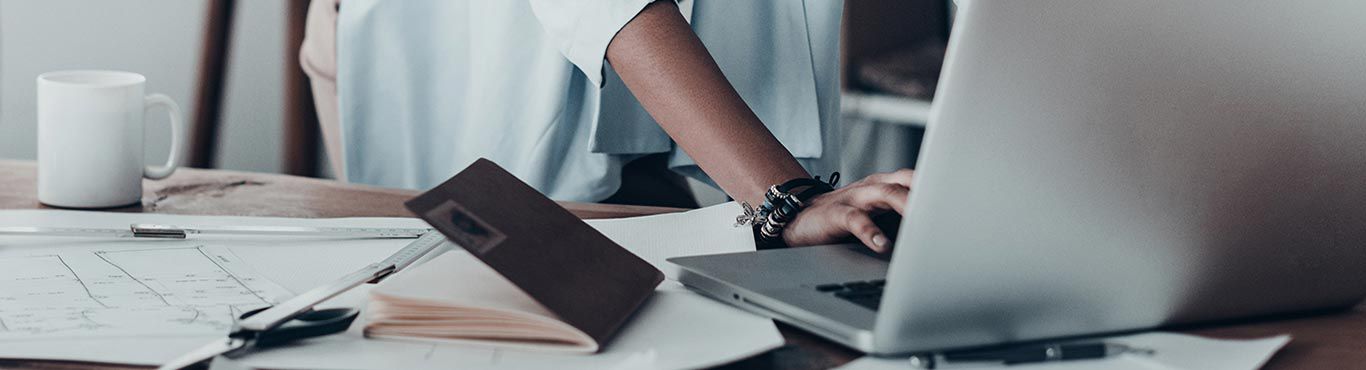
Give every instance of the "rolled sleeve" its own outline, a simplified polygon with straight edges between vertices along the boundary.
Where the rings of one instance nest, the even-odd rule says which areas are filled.
[[[566,58],[585,74],[594,85],[601,87],[604,83],[604,66],[607,47],[618,32],[647,6],[656,0],[530,0],[532,9],[548,36]],[[685,18],[690,12],[683,10]],[[684,9],[684,4],[680,4],[680,9]]]

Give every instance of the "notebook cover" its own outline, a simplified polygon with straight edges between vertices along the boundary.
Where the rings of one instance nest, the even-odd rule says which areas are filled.
[[[665,277],[661,271],[615,243],[563,208],[491,161],[481,158],[449,180],[405,203],[406,207],[446,236],[512,282],[566,323],[586,333],[604,347],[607,341],[655,290]]]

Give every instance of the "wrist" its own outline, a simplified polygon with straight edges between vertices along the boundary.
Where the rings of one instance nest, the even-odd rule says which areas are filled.
[[[839,173],[835,171],[827,182],[821,182],[820,177],[792,179],[780,184],[771,185],[766,192],[762,203],[757,208],[746,202],[741,202],[745,212],[736,218],[736,226],[749,225],[753,228],[758,249],[769,249],[787,246],[782,235],[785,228],[807,205],[809,201],[820,195],[833,191],[839,179]]]
[[[762,230],[763,226],[762,224],[752,225],[752,227],[755,244],[757,250],[762,250],[786,248],[790,245],[785,241],[783,237],[771,238],[764,236]]]

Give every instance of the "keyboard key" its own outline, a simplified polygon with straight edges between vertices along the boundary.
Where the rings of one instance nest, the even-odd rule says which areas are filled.
[[[880,305],[880,296],[872,295],[860,295],[862,296],[845,297],[841,297],[850,302],[872,310],[877,310]]]
[[[841,299],[868,309],[876,311],[880,306],[881,297],[885,283],[885,279],[876,279],[878,280],[848,282],[841,284],[827,284],[817,285],[816,288],[819,292],[830,293]]]
[[[830,292],[842,290],[845,288],[842,284],[824,284],[816,286],[816,289],[821,292]]]
[[[879,289],[874,285],[867,282],[851,282],[843,284],[846,289],[856,291],[871,291]]]
[[[880,308],[880,299],[875,299],[871,300],[862,300],[854,302],[855,303],[866,308],[876,311]]]
[[[838,297],[848,299],[859,299],[869,297],[880,297],[880,292],[874,291],[841,291],[834,294]]]

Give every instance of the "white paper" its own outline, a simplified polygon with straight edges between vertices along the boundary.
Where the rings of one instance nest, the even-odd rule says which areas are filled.
[[[124,243],[155,243],[169,247],[185,246],[188,241],[231,242],[230,250],[260,275],[291,292],[301,292],[326,283],[366,265],[384,259],[412,240],[287,238],[271,237],[198,237],[188,240],[156,240],[0,235],[0,256],[25,255],[36,250],[54,248],[75,250],[107,248]],[[133,223],[218,226],[253,225],[424,228],[427,224],[417,219],[393,218],[356,218],[310,219],[205,216],[40,210],[0,210],[0,226],[124,228]],[[199,347],[222,335],[197,335],[193,336],[147,336],[108,338],[58,338],[38,340],[0,340],[0,358],[66,360],[144,365],[157,365]],[[364,305],[368,287],[361,287],[325,303],[322,307],[344,306],[357,307]]]
[[[256,273],[225,247],[213,242],[151,243],[125,242],[107,246],[24,249],[8,249],[0,253],[0,341],[15,340],[85,337],[175,335],[221,335],[228,332],[235,317],[249,310],[271,305],[291,293]]]
[[[735,201],[722,204],[686,212],[620,219],[589,220],[588,223],[620,245],[636,254],[663,271],[669,279],[677,280],[679,267],[665,260],[673,257],[755,251],[752,228],[746,227],[733,227],[735,217],[743,211]]]
[[[1259,369],[1281,348],[1291,340],[1289,334],[1253,340],[1231,340],[1213,339],[1190,335],[1171,333],[1153,332],[1120,337],[1108,338],[1102,340],[1156,351],[1153,356],[1129,354],[1098,360],[1083,360],[1003,366],[953,367],[957,369],[1065,370],[1095,369],[1108,370],[1246,370]],[[886,358],[864,357],[838,368],[842,370],[903,370],[909,368],[909,361],[905,358]]]
[[[781,346],[783,341],[772,321],[703,297],[667,280],[657,293],[599,354],[588,356],[521,352],[483,347],[373,340],[360,337],[361,319],[345,334],[313,339],[239,358],[238,362],[256,367],[354,369],[389,368],[524,368],[529,367],[655,369],[690,368],[712,366],[748,357]],[[264,277],[293,292],[301,292],[388,256],[411,240],[277,238],[229,237],[231,251]],[[664,259],[677,256],[754,250],[749,229],[729,227],[740,208],[731,203],[684,213],[628,219],[589,221],[607,236],[667,272],[676,271]],[[396,218],[291,219],[56,211],[0,211],[0,226],[99,227],[125,227],[132,223],[151,223],[216,226],[249,225],[364,227],[427,227],[421,220]],[[0,342],[0,358],[53,359],[152,365],[171,359],[220,336],[151,336],[133,340],[108,338],[10,341]],[[0,253],[80,244],[93,247],[106,246],[110,240],[61,237],[0,237]],[[362,286],[321,305],[364,307],[370,286]]]

